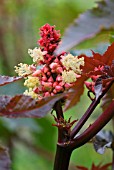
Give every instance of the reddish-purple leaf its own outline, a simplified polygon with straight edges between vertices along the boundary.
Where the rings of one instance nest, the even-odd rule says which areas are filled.
[[[71,95],[73,93],[63,93],[50,97],[46,97],[41,100],[37,101],[28,96],[22,95],[17,95],[13,97],[7,96],[0,96],[0,116],[3,116],[11,118],[24,117],[30,117],[34,118],[35,117],[40,118],[45,116],[53,107],[56,102],[61,99],[67,95]]]
[[[63,51],[67,51],[74,47],[82,42],[83,42],[86,40],[91,39],[97,35],[98,34],[102,32],[104,31],[102,30],[107,30],[107,32],[113,28],[114,28],[114,1],[112,0],[105,0],[100,2],[99,2],[97,7],[93,8],[92,10],[88,10],[88,11],[80,15],[78,19],[76,19],[72,25],[66,30],[65,35],[64,35],[62,40],[62,44],[60,44],[60,46],[57,50],[57,54],[61,53]],[[99,40],[102,41],[102,39]],[[105,33],[106,35],[106,32]]]
[[[10,170],[10,165],[11,163],[8,152],[8,151],[9,150],[4,147],[0,146],[0,170]]]
[[[72,88],[74,92],[73,91],[72,95],[69,96],[65,104],[65,108],[64,109],[65,111],[70,108],[76,105],[77,103],[78,101],[79,103],[80,98],[84,91],[84,82],[87,78],[87,77],[83,75],[83,76],[80,77],[77,81],[73,88]]]
[[[4,86],[5,85],[19,80],[23,78],[21,77],[14,77],[4,76],[0,76],[0,86]]]

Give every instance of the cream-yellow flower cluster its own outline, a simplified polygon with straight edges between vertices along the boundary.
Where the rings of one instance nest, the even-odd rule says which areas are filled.
[[[62,73],[62,78],[64,82],[68,83],[72,83],[76,81],[77,74],[81,74],[81,70],[82,71],[80,67],[83,66],[84,66],[84,58],[82,57],[83,58],[79,58],[76,56],[71,55],[73,54],[69,54],[65,56],[61,56],[62,59],[61,60],[62,64],[64,65],[66,70],[65,69]]]
[[[84,66],[84,57],[79,58],[76,56],[71,55],[73,54],[69,54],[67,55],[62,57],[62,60],[61,60],[63,64],[66,68],[66,70],[69,70],[70,69],[74,71],[75,73],[80,74],[81,74],[81,71],[80,66]]]
[[[28,49],[28,54],[33,58],[33,62],[35,62],[40,63],[38,62],[44,59],[43,56],[44,55],[48,52],[44,51],[42,52],[40,48],[35,47],[32,51],[32,49]]]
[[[15,68],[15,72],[20,76],[24,76],[28,75],[32,73],[32,70],[31,70],[29,65],[21,63],[17,65],[19,66],[17,67],[18,66],[13,67]]]
[[[40,84],[38,77],[36,77],[28,76],[24,83],[24,86],[27,86],[29,88],[33,88],[39,86]]]
[[[38,95],[34,92],[32,88],[27,89],[29,90],[25,90],[24,94],[28,96],[30,96],[35,99],[38,99]]]
[[[64,70],[62,73],[62,76],[63,82],[70,83],[77,81],[76,80],[76,75],[73,70],[67,71]]]

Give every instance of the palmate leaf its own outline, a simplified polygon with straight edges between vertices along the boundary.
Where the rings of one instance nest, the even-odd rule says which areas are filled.
[[[4,76],[0,76],[0,86],[4,86],[5,85],[19,80],[23,78],[21,77],[14,77]]]
[[[28,96],[22,95],[17,95],[13,97],[7,96],[0,96],[0,116],[2,116],[10,118],[24,117],[41,118],[45,116],[53,107],[56,102],[61,99],[67,95],[67,96],[73,94],[71,93],[62,93],[57,95],[49,97],[46,97],[41,100],[37,101],[32,98]]]
[[[11,162],[9,157],[8,150],[4,147],[0,145],[0,170],[10,170],[10,166]]]
[[[109,30],[112,30],[112,28],[114,29],[114,8],[114,1],[112,0],[105,0],[100,2],[99,2],[97,7],[84,13],[80,15],[78,19],[76,19],[72,25],[67,28],[67,29],[64,36],[63,37],[62,42],[56,52],[58,54],[62,52],[63,51],[67,51],[74,47],[80,43],[86,41],[84,40],[90,39],[94,37],[99,33],[105,30],[107,30],[109,35]],[[105,33],[106,35],[106,32]],[[102,39],[101,40],[102,42]]]

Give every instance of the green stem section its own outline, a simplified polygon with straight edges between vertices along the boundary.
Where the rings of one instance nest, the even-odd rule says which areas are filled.
[[[54,169],[52,170],[68,170],[69,164],[70,159],[72,151],[70,149],[69,151],[67,147],[62,147],[58,145],[57,146],[56,154],[55,158]]]

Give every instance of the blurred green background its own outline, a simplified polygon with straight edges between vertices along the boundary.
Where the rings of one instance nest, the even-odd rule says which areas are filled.
[[[94,0],[87,0],[89,1],[81,0],[40,0],[1,0],[0,3],[0,75],[15,75],[14,70],[14,66],[21,62],[24,63],[31,63],[31,60],[28,55],[27,52],[29,48],[33,48],[37,46],[37,41],[39,37],[39,28],[46,23],[48,23],[52,25],[56,25],[56,29],[60,30],[62,35],[66,29],[80,13],[92,8],[96,5]],[[14,119],[0,118],[0,142],[9,147],[10,154],[12,159],[12,170],[51,170],[53,166],[54,154],[55,154],[57,137],[57,128],[52,126],[52,123],[54,123],[53,117],[49,114],[46,118],[40,119]],[[93,161],[95,164],[109,162],[111,161],[111,153],[109,149],[103,156],[96,153],[93,148],[92,144],[86,144],[86,145],[78,149],[74,152],[72,156],[70,170],[75,169],[73,165],[81,165],[90,167]],[[65,113],[66,119],[72,116],[72,120],[80,117],[89,105],[90,101],[86,96],[87,91],[81,98],[81,100],[77,106],[70,110]],[[0,94],[14,95],[15,94],[22,93],[24,90],[22,82],[18,82],[0,88]],[[86,125],[87,127],[92,120],[96,118],[97,113],[101,112],[101,108],[97,107],[96,112]]]

